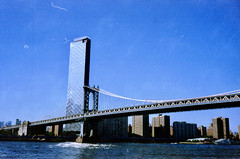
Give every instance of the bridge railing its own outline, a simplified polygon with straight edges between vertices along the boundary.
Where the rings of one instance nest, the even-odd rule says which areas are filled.
[[[197,105],[215,103],[220,103],[232,101],[240,101],[240,93],[236,94],[226,95],[216,96],[212,96],[196,98],[185,99],[177,100],[170,100],[157,103],[155,103],[143,105],[134,106],[121,108],[112,109],[99,111],[86,113],[83,115],[91,115],[107,113],[123,111],[130,110],[139,109],[143,109],[155,107],[175,106],[182,106],[193,105]]]

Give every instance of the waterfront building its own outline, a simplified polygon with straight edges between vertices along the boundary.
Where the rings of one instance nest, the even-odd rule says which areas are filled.
[[[186,130],[186,122],[173,122],[173,132],[174,136],[173,134],[174,138],[176,138],[181,139],[186,138],[186,132],[185,134]]]
[[[170,117],[166,115],[162,116],[160,113],[159,116],[155,117],[152,118],[152,137],[163,138],[169,138],[170,136]]]
[[[198,127],[199,133],[200,131],[199,136],[204,137],[208,136],[207,135],[206,126],[205,128],[202,124],[202,126]]]
[[[197,136],[197,124],[188,123],[184,122],[173,122],[173,136],[174,138],[183,139],[196,138]]]
[[[5,122],[5,127],[6,127],[12,126],[12,121],[9,121]]]
[[[213,138],[219,139],[222,138],[228,139],[230,137],[229,134],[229,119],[227,118],[217,117],[219,118],[214,118],[212,119],[213,125]]]
[[[238,127],[238,131],[239,139],[240,141],[240,124]]]
[[[170,126],[170,136],[173,137],[173,126]]]
[[[223,134],[225,139],[229,139],[230,138],[230,134],[229,123],[229,118],[222,118],[223,126]]]
[[[21,120],[17,119],[16,120],[16,125],[20,125],[21,124]]]
[[[84,97],[86,92],[84,90],[84,86],[89,86],[89,81],[90,59],[90,50],[91,40],[87,37],[80,37],[73,40],[75,41],[70,43],[70,54],[69,65],[68,82],[67,99],[66,114],[67,116],[79,114],[84,114],[82,113],[86,112],[87,108],[84,108]],[[78,131],[80,130],[80,126],[79,122],[74,124],[66,124],[65,130],[68,131]]]
[[[1,121],[0,123],[0,127],[1,129],[4,125],[4,121]]]
[[[213,124],[211,123],[209,127],[207,129],[207,135],[208,137],[212,137],[213,135]]]
[[[213,138],[220,139],[218,138],[223,138],[223,126],[221,118],[214,118],[213,120],[212,118],[213,126]]]
[[[136,136],[147,137],[151,136],[149,134],[149,115],[147,114],[144,115],[138,115],[132,116],[132,134]]]

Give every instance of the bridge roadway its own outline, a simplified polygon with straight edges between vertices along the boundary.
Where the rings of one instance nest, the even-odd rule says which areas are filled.
[[[212,96],[196,98],[180,100],[174,100],[166,101],[159,103],[155,103],[146,105],[142,105],[129,107],[113,109],[93,112],[86,113],[81,115],[75,115],[44,120],[30,122],[30,126],[44,125],[63,124],[77,122],[82,121],[87,118],[100,118],[115,117],[126,116],[146,114],[166,113],[173,112],[181,112],[186,111],[201,110],[214,109],[223,108],[240,107],[240,93],[236,93],[238,94],[222,95],[216,96]],[[4,128],[2,129],[17,129],[21,126],[17,125],[13,126]]]

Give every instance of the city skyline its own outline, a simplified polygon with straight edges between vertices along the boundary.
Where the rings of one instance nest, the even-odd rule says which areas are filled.
[[[145,132],[148,134],[150,130],[152,133],[152,137],[157,137],[154,134],[155,130],[157,133],[157,135],[161,135],[162,137],[167,134],[170,134],[170,127],[174,127],[174,123],[183,123],[192,125],[196,125],[196,129],[197,127],[201,133],[198,135],[201,135],[202,131],[205,131],[206,136],[207,135],[207,131],[213,131],[213,121],[217,119],[222,119],[225,121],[226,119],[228,124],[229,122],[228,118],[224,118],[220,117],[216,118],[213,118],[212,121],[209,126],[198,125],[198,123],[186,123],[186,121],[172,121],[174,122],[170,123],[170,116],[164,115],[163,117],[162,114],[158,114],[156,117],[156,115],[152,117],[152,123],[147,123],[143,124],[143,120],[142,122],[141,119],[149,121],[149,115],[145,116],[145,118],[146,119],[144,119],[140,116],[135,116],[137,122],[138,119],[141,122],[137,123],[137,126],[139,130],[139,125],[145,125],[148,127],[144,129],[149,129],[148,132]],[[22,122],[18,119],[16,119],[16,123],[12,125],[12,121],[0,121],[0,128],[4,127],[8,127],[14,125],[20,125],[21,123]],[[138,134],[140,132],[141,135],[139,136],[144,136],[138,129],[137,131],[133,129],[132,128],[135,125],[133,124],[127,124],[132,127],[131,128],[131,133],[132,131]],[[234,132],[230,129],[229,128],[229,124],[227,129],[228,131],[225,130],[225,134],[227,131],[228,133],[227,137],[228,139],[231,131],[233,134],[237,133],[238,135],[239,129],[238,132]],[[213,136],[212,134],[208,134],[208,136]],[[164,130],[166,129],[169,129],[169,131]],[[120,120],[120,118],[117,118],[117,120]],[[238,128],[240,128],[240,125],[238,125]],[[200,130],[200,128],[202,129],[206,129],[204,130]],[[148,118],[147,120],[146,118],[147,116]],[[216,128],[216,124],[215,122],[215,126]],[[221,138],[223,138],[224,137],[219,137]],[[47,127],[48,129],[50,128],[48,127]],[[202,136],[204,136],[203,133]],[[226,138],[225,135],[224,138]],[[214,137],[217,138],[219,138],[218,137]],[[66,126],[65,129],[66,131]]]
[[[15,121],[16,117],[22,120],[39,120],[60,107],[66,104],[67,94],[67,82],[69,55],[69,42],[80,36],[89,36],[92,40],[90,76],[90,86],[97,84],[102,88],[111,92],[129,97],[140,99],[180,99],[204,96],[226,92],[240,88],[239,53],[240,48],[239,44],[240,40],[239,2],[232,1],[210,2],[191,1],[185,2],[170,1],[166,2],[137,3],[137,1],[109,3],[78,1],[65,2],[61,1],[43,1],[39,2],[15,1],[8,2],[4,1],[0,6],[1,14],[0,37],[0,61],[1,65],[0,74],[1,78],[0,83],[0,101],[1,109],[8,112],[1,115],[1,121]],[[237,131],[240,120],[240,108],[232,108],[230,109],[222,109],[176,113],[167,113],[163,115],[170,115],[174,121],[185,121],[208,126],[213,118],[221,116],[229,118],[231,130]],[[8,10],[10,5],[12,9]]]

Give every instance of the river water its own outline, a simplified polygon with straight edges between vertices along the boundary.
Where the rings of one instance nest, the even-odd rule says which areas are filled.
[[[107,159],[118,158],[127,158],[131,159],[138,158],[138,159],[145,158],[209,158],[240,158],[240,145],[193,145],[171,144],[149,144],[133,143],[95,144],[84,144],[71,142],[57,143],[35,142],[10,142],[0,141],[0,158],[42,158],[55,158],[53,159],[70,158],[88,159],[97,158]]]

